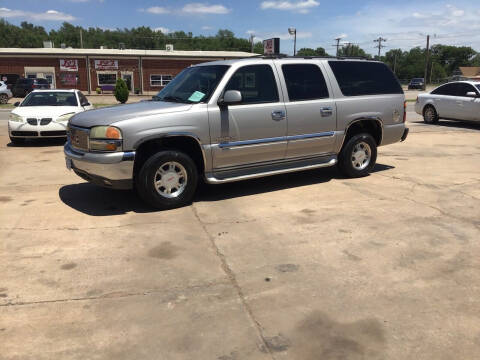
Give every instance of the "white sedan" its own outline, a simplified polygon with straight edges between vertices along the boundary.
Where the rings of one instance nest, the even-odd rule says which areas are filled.
[[[66,137],[67,124],[70,117],[77,113],[92,109],[93,107],[79,90],[34,90],[20,103],[15,104],[16,108],[10,113],[8,124],[9,135],[12,143],[20,143],[29,138],[52,137]]]
[[[439,119],[474,121],[480,121],[480,82],[470,81],[461,81],[457,82],[451,82],[440,86],[429,93],[421,94],[418,97],[415,106],[415,111],[419,114],[423,116],[425,123],[432,124],[437,123]]]

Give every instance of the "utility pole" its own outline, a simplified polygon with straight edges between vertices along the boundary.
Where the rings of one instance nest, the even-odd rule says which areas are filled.
[[[380,37],[379,38],[374,40],[374,42],[378,43],[378,45],[374,47],[378,48],[378,59],[380,59],[381,51],[382,48],[386,46],[382,45],[382,42],[386,42],[387,40],[387,39]]]
[[[80,48],[84,49],[83,48],[83,29],[80,29]]]
[[[427,35],[426,55],[425,63],[425,67],[424,84],[424,91],[426,90],[428,71],[429,54],[430,40],[430,35]]]
[[[251,51],[252,54],[254,51],[254,39],[255,37],[253,33],[251,34],[250,35]]]
[[[332,46],[336,47],[336,55],[338,58],[339,52],[340,42],[342,38],[340,37],[334,39],[336,42],[337,43]]]

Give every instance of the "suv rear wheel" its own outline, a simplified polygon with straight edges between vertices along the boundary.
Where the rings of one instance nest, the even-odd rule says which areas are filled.
[[[345,145],[339,155],[338,167],[342,174],[351,178],[362,177],[368,175],[375,165],[377,154],[377,146],[373,137],[367,133],[361,133],[350,138]]]
[[[196,190],[198,179],[198,174],[196,166],[193,160],[187,155],[179,151],[172,150],[168,151],[161,151],[151,156],[142,166],[135,179],[136,188],[140,197],[146,202],[154,207],[162,210],[171,209],[183,206],[191,202]]]
[[[423,114],[424,122],[428,124],[433,124],[438,123],[439,117],[438,119],[438,115],[434,107],[429,105],[430,106],[426,106],[423,112]]]

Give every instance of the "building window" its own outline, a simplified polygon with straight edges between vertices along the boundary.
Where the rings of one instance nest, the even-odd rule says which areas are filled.
[[[152,87],[159,86],[166,86],[173,78],[173,76],[171,75],[150,75],[150,84]]]
[[[98,81],[98,86],[109,85],[115,85],[116,83],[117,77],[117,73],[115,72],[110,72],[106,73],[97,73]]]

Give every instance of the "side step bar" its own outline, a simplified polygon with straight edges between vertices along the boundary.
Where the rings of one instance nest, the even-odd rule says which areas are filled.
[[[336,165],[338,160],[336,155],[331,155],[331,156],[298,161],[283,162],[279,164],[273,164],[260,166],[246,169],[222,171],[222,172],[209,173],[205,174],[206,182],[210,184],[219,184],[270,176],[288,173],[315,169],[319,168],[328,167]]]

